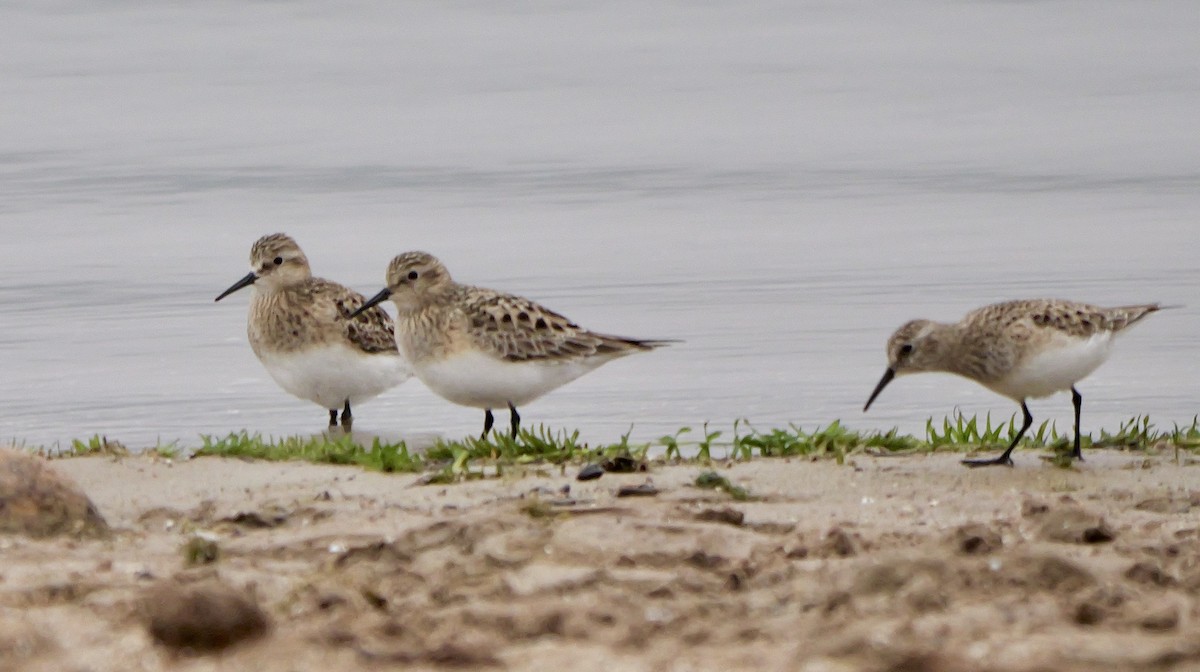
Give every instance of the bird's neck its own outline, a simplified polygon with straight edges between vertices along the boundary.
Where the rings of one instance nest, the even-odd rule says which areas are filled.
[[[989,343],[972,336],[973,332],[961,324],[934,323],[925,345],[928,352],[929,367],[925,370],[956,374],[983,382],[992,379],[995,373],[989,363],[994,359],[993,355],[994,343]]]
[[[446,344],[445,335],[453,333],[454,328],[452,311],[448,310],[442,303],[424,302],[422,304],[399,309],[395,321],[395,332],[397,344],[409,362],[417,363],[426,359],[439,357]]]

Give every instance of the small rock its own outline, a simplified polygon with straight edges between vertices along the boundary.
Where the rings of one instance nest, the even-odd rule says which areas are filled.
[[[504,583],[513,595],[522,598],[537,594],[566,594],[601,581],[604,574],[594,567],[574,567],[546,564],[532,564],[505,574]]]
[[[1003,544],[1000,534],[986,525],[978,523],[968,523],[957,528],[951,535],[952,542],[959,552],[970,555],[986,555],[1000,549]]]
[[[840,527],[834,527],[827,532],[821,546],[824,555],[832,555],[838,557],[851,557],[858,554],[859,550],[859,544],[850,533]]]
[[[922,652],[907,652],[886,667],[880,668],[889,672],[950,672],[973,669],[977,669],[977,665],[970,665],[954,659],[945,657],[938,653]]]
[[[1137,503],[1134,508],[1138,510],[1167,514],[1176,514],[1189,512],[1192,506],[1191,501],[1181,500],[1177,500],[1167,497],[1154,497]]]
[[[649,479],[645,482],[637,485],[624,485],[619,488],[617,492],[617,497],[646,496],[655,496],[660,492]]]
[[[1102,622],[1107,616],[1107,612],[1099,605],[1090,601],[1085,601],[1077,605],[1073,615],[1073,619],[1077,624],[1087,626],[1096,625]]]
[[[334,561],[334,566],[340,568],[351,566],[360,562],[379,563],[395,566],[405,565],[412,561],[411,555],[399,549],[397,544],[384,541],[377,541],[352,548],[348,548],[339,542],[329,545],[329,552],[338,555]]]
[[[1165,572],[1161,567],[1154,563],[1145,561],[1134,563],[1124,574],[1125,577],[1132,581],[1139,583],[1160,586],[1171,586],[1177,583],[1176,579]]]
[[[905,594],[921,603],[930,604],[941,600],[936,593],[942,592],[939,586],[951,577],[950,567],[943,561],[928,557],[925,558],[896,558],[888,561],[869,564],[855,572],[851,590],[855,595]]]
[[[595,463],[584,466],[576,476],[576,480],[581,481],[585,481],[598,479],[605,474],[605,469]]]
[[[606,472],[615,473],[633,473],[647,470],[646,463],[626,455],[619,455],[606,460],[600,464]]]
[[[1100,516],[1077,507],[1068,507],[1052,511],[1044,515],[1038,533],[1040,538],[1051,541],[1080,544],[1106,543],[1115,539],[1115,533]]]
[[[1039,555],[1017,559],[1008,564],[1007,570],[1015,579],[1018,577],[1036,588],[1061,594],[1075,594],[1095,586],[1097,582],[1096,578],[1079,564],[1065,558],[1053,555]]]
[[[200,583],[185,585],[169,583],[150,589],[143,600],[145,624],[152,638],[159,644],[182,652],[207,653],[221,650],[239,642],[256,638],[266,633],[269,628],[268,618],[255,601],[244,591],[238,591],[220,581],[205,581]]]
[[[721,555],[714,553],[709,553],[702,550],[697,550],[687,557],[687,562],[691,565],[700,568],[709,570],[719,568],[727,563],[727,559]]]
[[[1039,501],[1028,499],[1022,503],[1022,516],[1028,518],[1033,517],[1037,517],[1050,511],[1049,505]]]
[[[696,520],[708,522],[716,522],[739,526],[743,524],[745,516],[744,512],[731,508],[727,507],[719,509],[704,509],[695,515]]]
[[[1174,606],[1168,606],[1153,612],[1141,618],[1139,624],[1143,629],[1156,632],[1164,632],[1173,630],[1178,627],[1180,618],[1179,610]]]
[[[281,509],[261,511],[243,511],[220,519],[219,522],[256,529],[268,529],[282,525],[288,521],[290,513]]]
[[[496,655],[496,651],[502,648],[500,641],[489,641],[485,635],[466,636],[459,636],[456,641],[445,642],[423,653],[421,659],[435,666],[460,669],[477,669],[499,666],[500,662]],[[403,655],[400,660],[404,660]]]
[[[536,486],[520,496],[523,498],[531,497],[533,498],[550,497],[558,496],[559,491],[546,486]]]
[[[15,450],[0,449],[0,533],[12,533],[41,537],[63,534],[102,536],[108,533],[108,525],[89,498],[71,481],[54,470],[43,458]]]

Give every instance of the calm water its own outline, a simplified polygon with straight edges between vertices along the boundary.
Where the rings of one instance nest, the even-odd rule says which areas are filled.
[[[865,416],[860,408],[885,366],[883,344],[893,328],[913,316],[951,320],[983,302],[1048,295],[1112,304],[1157,300],[1186,306],[1154,316],[1123,339],[1109,363],[1081,385],[1087,428],[1109,427],[1138,412],[1164,423],[1187,422],[1199,411],[1200,255],[1200,13],[1193,2],[882,2],[855,3],[540,3],[535,11],[491,3],[55,3],[0,6],[0,436],[39,446],[104,432],[134,447],[245,428],[275,435],[319,431],[327,414],[276,389],[244,341],[246,293],[214,305],[213,297],[246,272],[249,245],[264,232],[287,231],[301,243],[319,274],[374,294],[391,255],[411,248],[436,252],[460,280],[526,294],[590,327],[633,336],[682,338],[685,344],[613,363],[522,410],[527,422],[579,428],[591,440],[612,440],[631,426],[639,439],[707,421],[722,429],[741,416],[761,426],[843,420],[855,427],[921,431],[925,418],[953,412],[1012,414],[1014,404],[961,379],[930,374],[897,381]],[[436,433],[455,437],[478,431],[482,413],[440,401],[414,380],[356,411],[356,428],[389,436]],[[1069,426],[1070,399],[1062,395],[1030,404],[1035,416]]]

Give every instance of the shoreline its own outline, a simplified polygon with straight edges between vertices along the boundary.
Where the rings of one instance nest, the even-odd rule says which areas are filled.
[[[315,463],[352,464],[372,471],[417,473],[441,470],[432,476],[438,483],[456,482],[466,475],[481,476],[488,468],[521,467],[530,463],[598,462],[617,458],[641,464],[720,460],[744,461],[757,458],[802,457],[831,457],[840,461],[853,454],[894,455],[944,452],[973,453],[1002,452],[1018,433],[1014,418],[993,424],[990,417],[945,416],[939,424],[929,417],[924,436],[902,434],[897,430],[857,430],[844,427],[839,420],[807,430],[798,425],[762,429],[742,419],[727,429],[685,426],[651,441],[631,440],[632,429],[613,443],[589,443],[580,431],[536,425],[522,429],[517,438],[498,431],[483,439],[470,436],[455,440],[433,434],[398,438],[366,432],[326,431],[311,435],[267,436],[242,429],[222,436],[202,434],[199,446],[184,447],[176,443],[131,451],[119,440],[100,435],[73,440],[70,449],[21,448],[52,459],[88,456],[126,456],[132,454],[173,459],[215,456],[279,461],[302,460]],[[1194,417],[1190,425],[1173,423],[1171,429],[1162,429],[1147,416],[1133,416],[1114,431],[1103,429],[1082,435],[1084,453],[1103,448],[1139,450],[1151,454],[1200,450],[1200,417]],[[1071,434],[1062,434],[1048,420],[1030,429],[1017,447],[1020,451],[1039,449],[1053,451],[1049,458],[1059,466],[1069,467]]]

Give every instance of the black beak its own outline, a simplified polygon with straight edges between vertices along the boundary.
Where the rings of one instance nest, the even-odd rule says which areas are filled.
[[[254,272],[249,273],[216,297],[215,301],[219,301],[226,296],[254,283],[258,279]]]
[[[895,372],[893,368],[888,368],[882,377],[867,401],[863,410],[865,413],[875,399],[895,376]]]
[[[348,316],[346,319],[353,319],[367,310],[375,306],[390,297],[392,292],[389,288],[385,288],[365,302],[362,306]]]

